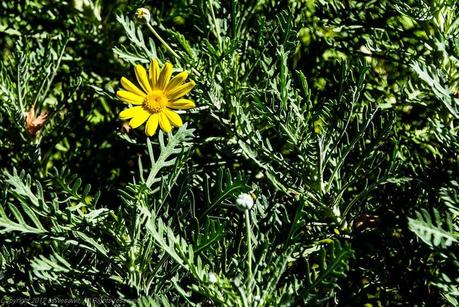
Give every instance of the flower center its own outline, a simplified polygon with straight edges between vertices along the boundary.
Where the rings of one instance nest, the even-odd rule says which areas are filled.
[[[162,111],[167,105],[168,104],[168,100],[166,96],[162,90],[155,90],[151,92],[145,97],[144,103],[144,107],[145,107],[150,111],[153,113],[157,113]]]

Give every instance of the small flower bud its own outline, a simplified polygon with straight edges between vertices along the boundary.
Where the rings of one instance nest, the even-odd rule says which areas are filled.
[[[249,210],[253,207],[254,203],[254,201],[251,195],[246,193],[241,193],[236,200],[236,203],[241,210]]]
[[[176,16],[173,18],[173,22],[177,25],[181,25],[181,26],[185,24],[185,19],[181,16]]]
[[[136,10],[135,17],[140,21],[145,23],[149,23],[151,18],[150,12],[148,9],[144,8],[140,8]]]
[[[215,284],[217,281],[217,276],[212,272],[211,271],[208,275],[208,281],[213,284]]]

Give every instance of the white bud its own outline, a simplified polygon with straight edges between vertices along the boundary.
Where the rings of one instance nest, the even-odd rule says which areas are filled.
[[[136,10],[135,17],[139,20],[146,23],[149,23],[151,18],[151,15],[149,10],[145,8],[140,8]]]
[[[208,281],[213,284],[217,282],[217,276],[212,272],[211,271],[208,275]]]
[[[254,203],[254,201],[251,195],[246,193],[241,193],[236,200],[236,204],[243,210],[249,210],[253,207]]]

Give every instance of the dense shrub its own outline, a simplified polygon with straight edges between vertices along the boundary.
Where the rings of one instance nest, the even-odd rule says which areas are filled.
[[[113,305],[159,306],[182,305],[265,306],[335,305],[368,306],[456,305],[459,294],[458,256],[459,206],[459,5],[453,0],[344,0],[240,0],[110,1],[88,0],[58,1],[47,0],[1,1],[0,6],[0,156],[1,170],[0,239],[0,299],[1,303]],[[197,107],[178,111],[184,124],[169,131],[161,118],[155,134],[147,137],[143,128],[120,119],[118,114],[129,107],[118,97],[123,76],[137,84],[143,67],[148,70],[153,60],[174,65],[174,75],[185,70],[197,84],[187,96]],[[157,81],[170,73],[163,70]]]

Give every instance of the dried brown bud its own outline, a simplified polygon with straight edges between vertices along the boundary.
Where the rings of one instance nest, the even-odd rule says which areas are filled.
[[[121,128],[124,132],[129,133],[132,129],[129,124],[129,121],[123,121],[121,127]]]
[[[35,110],[33,106],[26,114],[26,127],[28,132],[31,136],[35,137],[37,134],[42,128],[47,120],[48,114],[47,112],[42,112],[37,118],[35,115]]]

